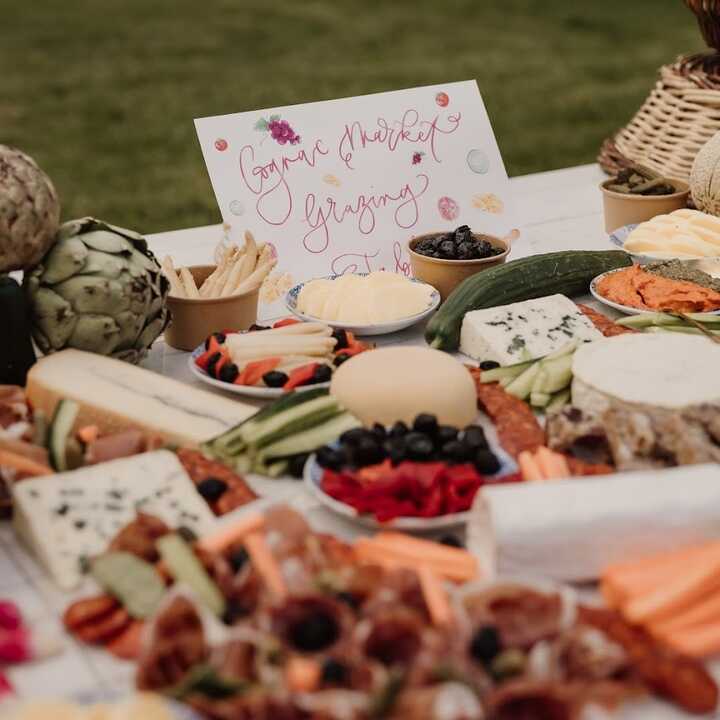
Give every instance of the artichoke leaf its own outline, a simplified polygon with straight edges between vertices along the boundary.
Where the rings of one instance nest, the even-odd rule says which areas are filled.
[[[130,308],[131,298],[123,284],[106,278],[86,275],[80,275],[71,278],[55,286],[54,290],[71,304],[77,313],[99,313],[111,315]]]
[[[44,352],[53,349],[60,349],[65,345],[75,328],[77,317],[70,303],[51,289],[45,287],[41,287],[32,294],[31,300],[35,317],[34,324],[34,329],[38,344]],[[47,342],[43,347],[43,340]]]
[[[91,274],[108,278],[113,279],[117,278],[128,266],[128,262],[122,254],[112,254],[86,249],[87,255],[87,260],[81,272],[83,274]]]
[[[115,233],[102,230],[95,230],[95,231],[83,233],[80,237],[87,247],[91,249],[112,254],[132,251],[132,245],[131,241]]]
[[[114,318],[118,325],[120,332],[115,349],[117,351],[127,349],[133,347],[143,329],[145,319],[143,315],[139,315],[129,310],[116,314]]]
[[[57,239],[60,241],[76,236],[91,229],[93,223],[96,222],[92,216],[68,221],[62,224],[59,229]]]
[[[165,328],[165,318],[160,317],[150,322],[144,329],[140,335],[136,344],[138,349],[149,348],[155,340]]]
[[[131,253],[131,263],[143,268],[143,272],[156,272],[158,268],[158,264],[154,256],[144,254],[135,249],[133,249]]]
[[[74,330],[69,339],[70,345],[78,349],[106,355],[111,354],[117,345],[120,334],[120,329],[114,319],[106,315],[85,314],[78,317]]]
[[[88,250],[81,240],[73,237],[54,245],[43,261],[44,270],[41,276],[41,282],[48,284],[55,284],[63,281],[83,270],[88,254]]]

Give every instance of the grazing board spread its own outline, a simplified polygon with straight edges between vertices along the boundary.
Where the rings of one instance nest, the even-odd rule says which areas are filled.
[[[711,671],[720,652],[718,470],[720,459],[720,318],[715,276],[678,258],[639,267],[624,250],[564,250],[484,265],[454,289],[423,329],[409,326],[440,303],[435,289],[384,271],[311,279],[290,292],[294,318],[258,316],[242,331],[211,325],[193,354],[177,353],[179,374],[151,353],[151,369],[132,365],[165,318],[165,296],[196,305],[255,292],[274,266],[273,248],[247,235],[244,248],[224,247],[204,283],[196,283],[185,258],[158,263],[135,236],[94,221],[69,228],[43,270],[31,270],[41,288],[108,271],[117,252],[137,275],[156,283],[133,324],[144,337],[119,347],[131,325],[96,321],[109,340],[81,347],[94,312],[73,294],[85,330],[36,361],[27,356],[0,381],[0,503],[0,569],[5,552],[22,571],[14,586],[0,574],[0,716],[23,719],[50,712],[84,718],[140,713],[161,718],[336,720],[503,720],[510,718],[634,717],[633,708],[663,719],[717,711],[719,690]],[[50,686],[65,704],[32,706],[42,672],[62,677],[77,652],[92,670],[73,673],[78,683],[117,691],[98,697]],[[483,250],[465,245],[484,230],[463,226],[420,247],[427,258],[460,261]],[[52,612],[54,642],[44,641],[26,595]],[[609,300],[642,312],[628,317],[586,302],[591,287]],[[71,319],[44,313],[38,330],[54,338]],[[715,220],[691,215],[686,222],[710,244]],[[597,583],[581,598],[569,582]],[[382,336],[370,343],[354,326]]]

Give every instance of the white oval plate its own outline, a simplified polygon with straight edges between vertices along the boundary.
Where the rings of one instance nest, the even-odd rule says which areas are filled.
[[[623,305],[610,300],[601,295],[597,288],[597,283],[604,277],[629,268],[620,268],[600,274],[591,281],[589,289],[591,294],[597,301],[622,313],[629,315],[639,315],[643,314],[661,312],[657,310],[647,310]],[[720,310],[708,312],[707,314],[712,315],[720,314]]]
[[[359,336],[367,336],[388,334],[400,331],[422,321],[435,311],[439,305],[441,300],[439,292],[434,288],[430,299],[430,303],[425,310],[417,314],[389,322],[366,325],[362,325],[324,320],[301,313],[297,309],[297,299],[305,283],[300,283],[288,291],[285,300],[286,307],[296,316],[306,321],[313,322],[321,322],[336,329],[343,329]],[[332,275],[321,279],[333,280],[342,276],[338,275]],[[408,278],[412,282],[427,284],[417,278]],[[365,276],[369,273],[358,273],[358,275]]]
[[[196,359],[205,352],[204,344],[200,344],[191,354],[188,359],[188,366],[191,372],[196,378],[205,383],[219,389],[236,394],[259,399],[277,399],[287,393],[281,388],[273,388],[257,386],[252,386],[240,385],[224,382],[210,376],[195,363]],[[330,382],[299,386],[296,390],[301,391],[316,388],[326,388],[330,386]]]

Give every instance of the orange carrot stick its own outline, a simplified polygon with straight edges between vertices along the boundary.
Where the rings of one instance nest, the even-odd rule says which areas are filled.
[[[298,692],[311,692],[316,690],[320,685],[322,670],[320,663],[316,660],[299,656],[293,656],[288,661],[285,667],[285,677],[287,686],[291,691]]]
[[[542,471],[538,464],[536,459],[530,451],[526,450],[519,453],[517,460],[523,480],[527,482],[539,482],[545,479]]]
[[[93,442],[98,439],[100,432],[98,425],[88,425],[80,428],[77,432],[77,436],[79,440],[86,444]]]
[[[433,570],[426,565],[421,565],[417,572],[426,605],[432,620],[436,626],[441,627],[449,625],[452,621],[452,613],[447,593],[438,576]]]
[[[248,533],[244,538],[244,544],[253,565],[264,581],[276,601],[283,601],[287,595],[287,589],[278,564],[267,544],[264,535],[260,532],[256,531]]]
[[[53,469],[48,466],[28,458],[22,455],[6,450],[0,450],[0,466],[12,469],[29,476],[42,476],[54,473]]]
[[[665,621],[650,624],[650,631],[659,636],[671,635],[678,631],[708,624],[720,623],[720,594],[715,594],[691,607],[686,611],[673,616]]]
[[[700,625],[691,629],[685,629],[664,637],[663,640],[676,651],[695,658],[702,658],[720,653],[720,622],[707,625]]]
[[[565,478],[571,475],[567,462],[563,456],[550,450],[550,449],[544,446],[540,446],[535,453],[535,461],[542,474],[546,480],[560,479]]]

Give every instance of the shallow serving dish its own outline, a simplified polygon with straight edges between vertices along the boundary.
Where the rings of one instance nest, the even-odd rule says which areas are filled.
[[[305,283],[300,283],[288,291],[285,301],[286,307],[297,317],[310,322],[320,322],[335,329],[343,329],[359,336],[367,336],[388,334],[402,330],[422,321],[434,312],[441,302],[440,294],[433,286],[433,292],[430,298],[430,303],[426,309],[417,314],[389,322],[366,325],[360,325],[335,321],[331,321],[307,315],[297,310],[297,303],[299,295]],[[332,275],[321,279],[335,280],[341,275]],[[408,278],[412,282],[422,283],[422,280],[415,278]],[[364,277],[367,273],[356,273]]]
[[[628,306],[620,304],[606,298],[600,294],[597,288],[597,283],[603,278],[617,272],[628,269],[626,268],[621,268],[600,274],[591,281],[589,289],[592,296],[599,302],[622,313],[629,315],[639,315],[649,313],[662,312],[657,310],[647,310]],[[716,315],[720,314],[720,309],[706,313],[712,315]]]
[[[287,392],[280,388],[275,388],[256,386],[242,385],[224,382],[210,376],[195,363],[196,359],[205,352],[204,342],[198,346],[191,354],[188,358],[188,366],[193,376],[201,381],[218,389],[239,395],[260,399],[275,399],[281,397]],[[307,390],[315,388],[329,388],[330,382],[301,386],[295,389],[299,391]]]
[[[710,257],[691,257],[684,255],[680,255],[675,258],[670,257],[635,253],[625,250],[624,244],[628,236],[638,225],[638,223],[626,225],[618,228],[608,235],[611,243],[627,253],[632,257],[634,261],[641,265],[653,262],[658,262],[673,259],[678,259],[684,262],[712,262],[716,261],[720,262],[720,258]],[[715,273],[706,270],[710,275]]]

